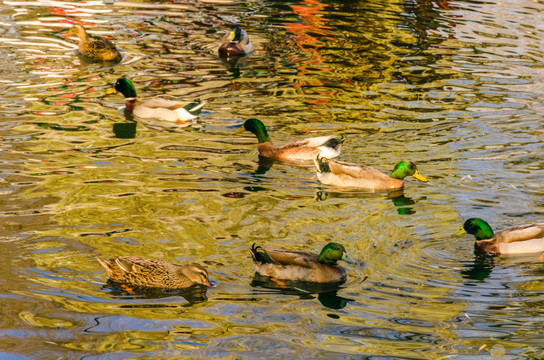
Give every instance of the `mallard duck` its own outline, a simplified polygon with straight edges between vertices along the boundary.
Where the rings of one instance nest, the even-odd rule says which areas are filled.
[[[78,24],[74,24],[65,35],[66,37],[70,35],[75,35],[79,37],[80,41],[78,49],[85,56],[95,61],[113,61],[117,62],[121,60],[122,56],[113,44],[109,40],[98,37],[90,38],[82,25]]]
[[[105,260],[97,258],[98,262],[104,267],[110,279],[114,282],[138,287],[157,288],[168,290],[177,290],[187,288],[197,284],[201,284],[209,287],[212,286],[208,278],[208,274],[206,270],[198,264],[176,265],[160,260],[154,260],[129,256],[124,256],[113,259]]]
[[[332,160],[327,160],[319,156],[313,158],[317,171],[317,177],[322,184],[343,187],[351,187],[362,188],[370,190],[389,190],[389,191],[401,189],[404,185],[403,179],[407,176],[412,176],[419,180],[426,182],[428,180],[420,174],[413,162],[405,161],[401,161],[396,164],[390,176],[383,173],[373,167]]]
[[[323,247],[319,255],[313,253],[296,251],[270,250],[266,250],[261,247],[254,244],[249,250],[255,264],[256,272],[260,275],[283,280],[299,281],[321,283],[336,283],[346,281],[346,273],[345,269],[337,264],[337,260],[343,260],[348,263],[355,264],[346,253],[342,245],[335,243],[330,243]]]
[[[258,140],[258,150],[260,155],[269,158],[280,160],[293,160],[297,161],[312,160],[318,155],[325,158],[332,158],[336,157],[340,154],[341,146],[345,138],[342,136],[331,135],[333,136],[324,136],[311,138],[290,142],[280,147],[275,146],[271,141],[264,124],[259,119],[248,119],[235,133],[239,133],[245,130],[249,131],[256,135]]]
[[[186,120],[191,120],[197,117],[203,106],[207,103],[199,100],[191,102],[187,102],[176,100],[171,100],[159,97],[143,100],[137,97],[135,88],[131,81],[125,78],[119,78],[115,84],[115,90],[123,94],[125,98],[126,111],[139,117],[144,118],[153,118],[167,121],[176,122],[179,124],[186,124]],[[113,90],[109,92],[115,92]]]
[[[465,221],[463,227],[456,232],[455,235],[466,233],[473,235],[476,239],[475,246],[475,250],[481,253],[490,255],[513,254],[520,254],[538,252],[544,252],[544,223],[537,223],[533,224],[516,226],[504,229],[494,233],[490,225],[485,221],[479,218],[472,218]]]
[[[238,25],[232,25],[229,32],[223,37],[219,45],[218,50],[219,54],[225,56],[238,56],[245,55],[249,53],[253,50],[253,46],[246,31],[241,29]]]

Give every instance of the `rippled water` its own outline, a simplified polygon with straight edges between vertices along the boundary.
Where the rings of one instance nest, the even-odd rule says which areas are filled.
[[[0,239],[2,246],[0,276],[0,357],[8,359],[181,358],[544,358],[543,335],[544,274],[538,256],[487,258],[475,257],[471,237],[451,237],[467,217],[480,216],[497,228],[542,220],[544,210],[542,145],[544,4],[532,1],[349,1],[251,2],[208,0],[200,2],[119,2],[3,1],[0,7],[0,160]],[[279,143],[309,135],[341,133],[347,137],[341,160],[371,165],[388,172],[401,157],[415,161],[430,183],[409,181],[403,194],[349,192],[319,185],[311,167],[259,163],[253,135],[233,133],[250,116],[264,120],[274,141]],[[264,246],[316,251],[331,240],[342,243],[361,265],[348,266],[349,281],[335,292],[313,294],[303,290],[266,289],[253,282],[254,271],[247,249],[254,241]],[[171,294],[167,296],[131,296],[106,285],[106,274],[94,258],[131,254],[179,262],[196,261],[206,265],[216,286],[203,294]],[[122,95],[106,93],[123,74],[132,79],[141,96],[168,94],[209,101],[198,121],[186,127],[124,117]],[[61,37],[75,20],[84,24],[92,34],[107,35],[123,53],[123,62],[114,66],[86,62],[75,53],[76,41]],[[217,58],[217,43],[233,21],[247,29],[257,51],[235,64]]]

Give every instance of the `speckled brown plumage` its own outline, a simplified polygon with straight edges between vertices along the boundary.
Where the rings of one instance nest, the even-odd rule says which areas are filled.
[[[160,260],[156,260],[127,256],[123,256],[117,258],[106,260],[97,258],[98,262],[104,267],[111,280],[117,283],[130,285],[139,287],[158,288],[169,290],[177,290],[187,288],[195,284],[201,284],[207,286],[212,286],[208,279],[208,274],[206,270],[198,264],[176,265]]]
[[[79,37],[80,41],[78,49],[82,54],[91,59],[97,61],[113,61],[117,62],[122,59],[121,55],[114,45],[109,40],[98,37],[90,38],[87,34],[85,28],[79,24],[75,24],[66,34],[66,36],[75,35]]]

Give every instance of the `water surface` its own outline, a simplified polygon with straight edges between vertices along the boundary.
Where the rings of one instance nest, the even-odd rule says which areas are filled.
[[[475,256],[471,237],[451,237],[467,217],[480,216],[497,228],[542,220],[542,146],[544,9],[541,3],[529,1],[486,2],[406,1],[286,1],[246,2],[235,0],[191,2],[63,2],[3,1],[0,7],[0,152],[0,238],[1,356],[14,359],[239,358],[543,358],[542,314],[544,295],[542,264],[537,256],[488,258]],[[402,157],[414,161],[430,181],[426,184],[409,179],[403,194],[352,192],[319,185],[312,168],[259,162],[254,135],[233,132],[251,116],[264,121],[274,142],[281,143],[301,137],[340,133],[347,137],[341,160],[370,165],[388,173]],[[264,288],[253,282],[253,268],[247,249],[251,244],[317,252],[326,242],[339,241],[360,264],[348,267],[348,282],[339,289],[325,293]],[[94,258],[122,255],[143,256],[181,263],[195,261],[206,265],[216,286],[204,294],[173,294],[161,297],[130,296],[106,285],[106,274]],[[199,119],[187,127],[125,117],[122,95],[106,93],[121,75],[132,79],[141,97],[167,94],[209,102]],[[120,65],[89,63],[75,53],[76,40],[61,37],[76,20],[86,26],[93,35],[107,35],[123,53]],[[218,42],[233,21],[248,30],[257,50],[250,57],[226,63],[215,55]]]

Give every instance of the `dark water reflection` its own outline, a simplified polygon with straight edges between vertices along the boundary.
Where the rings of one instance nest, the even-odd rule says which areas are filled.
[[[4,1],[0,6],[0,115],[0,239],[2,247],[0,274],[0,358],[331,358],[542,358],[543,271],[539,256],[490,258],[473,255],[473,238],[450,236],[469,217],[480,216],[498,228],[543,219],[542,105],[543,5],[535,2],[358,1],[212,2],[63,2]],[[261,119],[278,145],[299,137],[341,133],[347,137],[341,159],[385,169],[402,158],[416,162],[430,183],[408,181],[403,192],[374,194],[324,187],[317,182],[313,167],[259,160],[253,135],[233,133],[251,116]],[[348,266],[348,282],[330,291],[252,287],[253,267],[246,248],[252,244],[316,252],[329,241],[341,242],[364,267]],[[202,294],[126,294],[106,285],[106,275],[94,258],[124,255],[145,256],[179,263],[204,262],[217,286]],[[185,127],[125,116],[121,94],[106,94],[121,75],[132,79],[142,97],[165,94],[208,102],[198,120]],[[76,43],[61,36],[78,19],[94,34],[108,36],[124,55],[121,64],[90,63],[75,54]],[[251,56],[227,61],[216,56],[218,42],[233,21],[248,30],[256,49]]]

